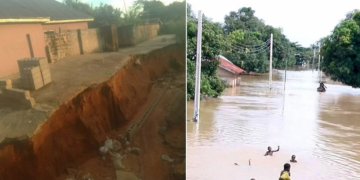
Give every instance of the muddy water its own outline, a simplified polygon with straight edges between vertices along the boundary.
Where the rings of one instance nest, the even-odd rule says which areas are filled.
[[[262,76],[242,77],[241,86],[233,89],[227,89],[221,98],[204,100],[201,104],[200,123],[187,122],[187,179],[195,180],[210,179],[240,179],[249,180],[253,177],[257,180],[278,179],[284,163],[289,162],[292,153],[297,156],[298,163],[292,165],[291,174],[292,180],[319,179],[360,179],[360,91],[347,86],[336,84],[326,84],[328,91],[324,93],[315,92],[318,85],[318,73],[310,71],[287,71],[287,77],[286,90],[284,94],[284,72],[280,71],[274,74],[273,90],[269,93],[268,86],[268,76]],[[264,157],[267,147],[272,146],[275,150],[279,144],[281,150],[270,157]],[[188,102],[188,120],[193,116],[193,102]]]

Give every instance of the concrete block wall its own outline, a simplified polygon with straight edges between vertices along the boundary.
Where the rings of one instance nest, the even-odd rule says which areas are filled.
[[[97,29],[87,29],[69,30],[63,31],[59,33],[57,32],[49,33],[45,34],[45,41],[47,46],[48,52],[48,58],[50,62],[58,61],[66,57],[75,55],[86,54],[96,52],[102,52],[103,41],[100,32],[100,30],[96,28]]]
[[[57,33],[45,34],[45,42],[48,48],[48,58],[50,61],[51,62],[57,61],[58,60],[69,56],[68,49],[68,41],[67,34],[66,32],[64,33]]]
[[[83,53],[86,54],[103,51],[103,39],[101,35],[100,29],[96,29],[85,29],[80,31],[81,39],[82,41]]]
[[[34,99],[30,96],[30,92],[26,90],[12,88],[12,81],[7,79],[3,80],[0,80],[0,89],[2,92],[1,96],[5,96],[12,99],[17,102],[23,105],[28,108],[32,108],[36,103]]]
[[[11,89],[12,87],[12,81],[9,79],[0,79],[0,89]]]
[[[80,55],[81,53],[80,49],[80,45],[78,35],[78,31],[76,30],[72,30],[68,31],[65,32],[67,32],[68,48],[68,55],[71,56],[76,55]]]
[[[119,46],[133,46],[151,39],[157,37],[159,32],[160,26],[159,24],[146,24],[142,25],[136,25],[128,26],[118,27],[118,38]]]
[[[144,25],[140,25],[134,26],[134,37],[136,44],[141,43],[145,41],[149,40],[158,36],[158,32],[160,28],[160,25],[158,24],[146,24]]]

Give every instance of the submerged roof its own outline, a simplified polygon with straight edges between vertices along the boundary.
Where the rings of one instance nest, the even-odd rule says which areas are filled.
[[[54,0],[0,0],[0,20],[9,19],[47,19],[52,21],[67,20],[89,20],[87,21],[93,20],[93,17],[67,6],[66,5]]]
[[[235,74],[245,73],[246,71],[237,66],[230,61],[228,59],[221,55],[218,56],[218,57],[220,61],[220,65],[219,66],[224,69]]]

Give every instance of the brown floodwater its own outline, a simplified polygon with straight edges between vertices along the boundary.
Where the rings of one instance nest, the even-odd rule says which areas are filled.
[[[287,71],[286,90],[284,94],[284,71],[273,72],[273,88],[270,93],[268,86],[268,76],[243,76],[239,87],[226,89],[222,97],[206,99],[201,102],[200,115],[200,123],[188,121],[187,126],[187,179],[194,180],[249,180],[253,178],[260,180],[278,179],[284,163],[288,163],[292,154],[297,156],[298,163],[292,163],[291,176],[292,180],[347,179],[360,179],[360,89],[354,89],[350,87],[333,83],[326,83],[327,92],[319,93],[315,90],[318,86],[318,72],[309,70],[301,71]],[[270,157],[264,156],[268,146],[276,149],[279,144],[281,150]],[[190,120],[193,115],[193,102],[189,100],[187,110],[187,116]],[[248,164],[251,158],[251,165]]]

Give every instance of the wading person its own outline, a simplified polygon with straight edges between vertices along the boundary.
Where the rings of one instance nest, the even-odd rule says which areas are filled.
[[[317,89],[319,92],[325,92],[327,87],[325,86],[323,82],[322,81]]]
[[[290,162],[297,163],[296,156],[294,155],[292,155]]]
[[[265,154],[265,156],[272,156],[274,152],[278,152],[280,148],[278,145],[278,149],[274,151],[272,151],[272,149],[269,145],[268,150]]]
[[[284,170],[281,172],[279,180],[290,180],[290,166],[291,168],[290,164],[286,163],[285,165],[284,163]]]

